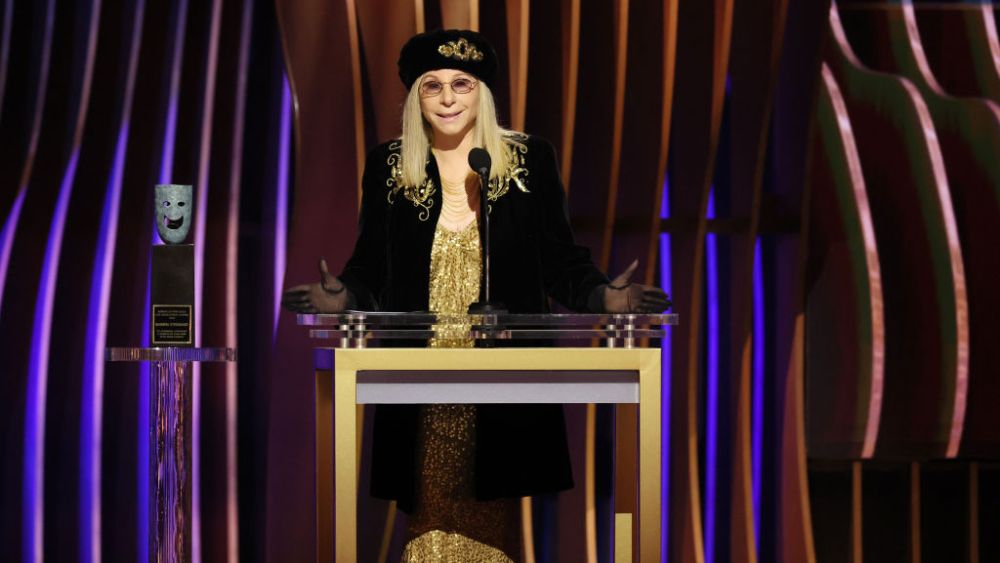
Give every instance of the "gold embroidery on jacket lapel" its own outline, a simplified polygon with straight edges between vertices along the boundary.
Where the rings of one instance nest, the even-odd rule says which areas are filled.
[[[396,194],[401,191],[404,198],[410,201],[414,206],[421,209],[418,215],[418,220],[425,221],[430,217],[430,210],[434,202],[432,197],[436,191],[435,183],[428,176],[421,186],[404,186],[402,182],[402,157],[400,153],[401,141],[393,141],[389,146],[390,152],[386,162],[391,171],[385,185],[391,189],[387,195],[387,201],[391,204],[395,203]]]
[[[437,192],[434,181],[428,175],[420,186],[404,186],[402,180],[402,170],[401,141],[393,141],[389,146],[389,154],[387,161],[390,171],[386,184],[389,189],[386,200],[391,204],[395,203],[396,195],[401,192],[403,197],[422,210],[418,214],[418,220],[425,221],[430,217],[430,211],[434,203],[433,195]],[[512,183],[522,193],[530,193],[527,187],[529,171],[525,166],[525,156],[528,150],[526,145],[519,139],[525,139],[520,136],[518,140],[507,139],[508,149],[511,153],[509,166],[501,175],[490,180],[488,184],[487,197],[490,202],[495,202],[508,192]]]
[[[528,170],[525,166],[525,156],[528,150],[526,145],[519,140],[507,139],[508,147],[510,153],[510,162],[506,170],[499,177],[489,180],[487,195],[488,200],[494,202],[507,193],[512,182],[521,192],[528,193],[527,182]]]

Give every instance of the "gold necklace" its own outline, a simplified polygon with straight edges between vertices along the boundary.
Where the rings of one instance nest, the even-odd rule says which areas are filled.
[[[466,180],[464,179],[460,182],[452,182],[441,175],[441,182],[443,186],[442,195],[442,204],[439,222],[447,228],[457,230],[466,226],[475,218],[475,212],[469,205]]]
[[[453,188],[460,188],[464,189],[467,185],[467,178],[463,178],[458,181],[453,181],[441,175],[440,177],[442,182],[443,186]]]
[[[473,209],[469,206],[468,200],[463,198],[464,199],[443,199],[442,212],[451,216],[464,216],[473,213]]]

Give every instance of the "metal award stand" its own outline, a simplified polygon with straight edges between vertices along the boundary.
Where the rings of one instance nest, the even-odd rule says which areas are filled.
[[[149,561],[159,563],[185,563],[191,561],[192,508],[191,503],[192,469],[192,385],[191,370],[193,362],[232,362],[236,360],[236,351],[231,348],[162,347],[158,348],[127,347],[106,348],[105,360],[115,362],[139,362],[152,363],[150,371],[149,468]]]

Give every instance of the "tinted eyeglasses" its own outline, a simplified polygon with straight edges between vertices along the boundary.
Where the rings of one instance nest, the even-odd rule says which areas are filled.
[[[443,92],[446,85],[450,87],[455,94],[466,94],[472,91],[478,83],[476,80],[466,77],[460,77],[448,82],[443,82],[431,79],[424,82],[420,85],[420,95],[423,97],[433,97],[439,95]]]

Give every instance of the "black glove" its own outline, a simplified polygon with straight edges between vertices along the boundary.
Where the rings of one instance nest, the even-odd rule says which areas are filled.
[[[320,282],[301,285],[286,290],[282,296],[282,306],[290,311],[298,313],[338,313],[353,307],[354,300],[353,295],[339,279],[329,273],[325,259],[320,259],[319,264]]]
[[[660,313],[668,309],[671,305],[671,301],[664,291],[657,287],[629,282],[638,266],[638,260],[634,260],[630,266],[607,285],[603,286],[603,297],[602,302],[604,313]]]

